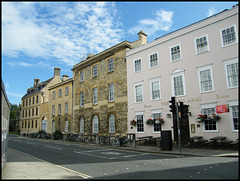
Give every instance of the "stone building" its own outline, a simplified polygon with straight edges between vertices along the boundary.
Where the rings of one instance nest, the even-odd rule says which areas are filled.
[[[101,135],[112,134],[126,134],[127,132],[127,69],[125,57],[127,49],[128,50],[147,43],[147,35],[141,31],[138,34],[139,37],[137,41],[132,42],[124,41],[116,45],[97,54],[98,55],[91,54],[83,61],[73,66],[72,70],[73,72],[73,79],[74,83],[73,90],[73,116],[74,132],[82,134],[97,134]]]
[[[48,132],[50,131],[47,126],[48,125],[49,115],[49,109],[48,105],[49,97],[49,93],[48,88],[52,85],[62,82],[60,75],[60,68],[54,68],[54,76],[46,81],[40,82],[40,79],[34,79],[34,83],[33,87],[27,89],[27,93],[22,97],[21,110],[20,121],[19,125],[20,133],[22,134],[26,133],[37,132],[41,130]]]
[[[49,115],[49,119],[47,127],[50,128],[47,130],[51,133],[53,133],[57,130],[61,130],[60,131],[65,134],[73,132],[72,115],[72,96],[73,78],[69,79],[69,76],[65,75],[62,76],[62,81],[49,87],[49,98],[48,105]]]

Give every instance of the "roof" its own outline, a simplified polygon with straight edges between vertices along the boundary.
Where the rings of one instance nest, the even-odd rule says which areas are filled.
[[[60,82],[49,87],[48,90],[55,88],[59,86],[61,86],[70,82],[73,82],[73,78],[69,78],[71,79],[68,79],[64,81]]]

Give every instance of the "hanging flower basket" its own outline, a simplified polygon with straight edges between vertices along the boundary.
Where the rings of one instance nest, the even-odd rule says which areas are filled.
[[[158,123],[162,124],[166,121],[163,120],[163,118],[156,118],[155,121],[156,124],[160,124]]]
[[[136,126],[137,122],[133,119],[130,123],[130,125],[135,126]]]
[[[206,119],[206,115],[201,114],[200,113],[196,119],[197,122],[201,122],[205,120]]]
[[[216,121],[220,120],[220,117],[216,114],[214,113],[210,115],[209,114],[208,119]]]
[[[152,125],[154,123],[153,119],[149,118],[146,122],[147,125]]]

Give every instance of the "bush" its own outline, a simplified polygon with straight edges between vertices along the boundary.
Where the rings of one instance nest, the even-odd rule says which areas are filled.
[[[61,130],[57,130],[53,133],[54,139],[55,140],[62,140],[63,136],[63,134],[59,131]]]

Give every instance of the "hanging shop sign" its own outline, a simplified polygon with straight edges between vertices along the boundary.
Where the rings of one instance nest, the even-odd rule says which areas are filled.
[[[216,112],[219,113],[224,113],[229,112],[229,105],[227,104],[225,105],[216,106]]]

